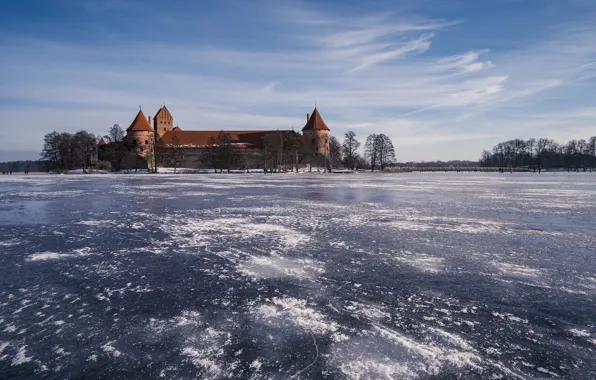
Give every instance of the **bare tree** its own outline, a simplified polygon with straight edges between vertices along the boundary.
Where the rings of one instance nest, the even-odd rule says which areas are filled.
[[[365,145],[365,157],[370,164],[371,170],[375,170],[377,167],[383,170],[389,165],[395,162],[395,151],[391,139],[387,136],[383,134],[371,134],[367,139]]]
[[[78,131],[73,137],[73,148],[72,148],[74,156],[75,156],[76,166],[81,167],[86,171],[92,163],[97,159],[97,146],[96,139],[94,135],[86,131]]]
[[[64,132],[60,133],[55,131],[45,135],[43,148],[40,154],[41,158],[49,163],[49,169],[61,172],[81,168],[85,170],[94,162],[97,156],[97,146],[95,136],[85,131],[80,131],[74,134]]]
[[[156,131],[147,141],[146,148],[146,163],[150,173],[157,173],[157,168],[159,156],[158,150],[158,141],[159,137]]]
[[[208,147],[201,156],[201,161],[206,161],[209,166],[214,169],[216,174],[219,167],[218,146],[218,138],[210,137],[208,141]]]
[[[574,169],[584,168],[584,170],[589,166],[596,165],[596,160],[593,153],[596,149],[596,137],[588,139],[570,140],[566,145],[558,144],[554,140],[546,138],[532,139],[525,141],[517,139],[498,143],[493,149],[491,154],[487,155],[484,153],[481,161],[482,165],[491,166],[510,166],[514,167],[525,166],[539,166],[547,168],[559,167],[576,168]]]
[[[180,144],[177,136],[173,136],[171,142],[167,147],[167,151],[164,155],[164,160],[167,165],[174,168],[174,173],[177,173],[177,170],[184,161],[184,153]]]
[[[377,135],[377,145],[376,143],[378,158],[378,163],[382,171],[389,165],[395,162],[395,152],[394,147],[390,138],[383,134]]]
[[[344,158],[344,165],[350,169],[354,169],[356,165],[357,161],[356,157],[358,153],[356,153],[360,146],[360,142],[356,138],[356,134],[352,131],[348,131],[345,135],[344,141],[342,145],[343,154]]]
[[[103,138],[108,142],[120,142],[126,137],[126,133],[125,132],[118,124],[114,124],[110,129],[107,135]]]
[[[230,135],[222,131],[218,137],[219,143],[219,149],[220,160],[222,163],[222,165],[229,173],[231,169],[236,167],[240,161],[241,156],[237,146],[235,146]]]
[[[49,133],[44,136],[44,143],[42,151],[40,154],[41,159],[47,161],[52,169],[55,169],[59,171],[66,170],[63,166],[63,160],[61,156],[60,143],[60,134],[55,131],[50,133]]]
[[[358,154],[357,153],[354,157],[356,162],[355,167],[355,169],[365,169],[369,168],[367,160],[362,156],[361,156]]]
[[[284,139],[282,135],[279,131],[268,133],[262,138],[262,142],[264,151],[264,160],[265,168],[275,168],[277,171],[281,165],[284,147]]]
[[[342,147],[339,141],[336,137],[332,136],[331,135],[329,142],[329,152],[330,168],[337,167],[341,164],[342,160]]]
[[[378,139],[376,134],[372,134],[367,137],[364,148],[364,157],[368,162],[372,171],[374,171],[377,165],[378,152],[378,148],[377,143],[378,143]]]
[[[284,141],[284,151],[290,159],[293,167],[293,170],[298,171],[298,165],[300,161],[299,156],[300,152],[302,149],[302,141],[301,135],[293,131],[286,135]]]
[[[202,158],[202,159],[207,161],[212,168],[217,172],[218,167],[222,172],[225,168],[228,172],[233,168],[239,165],[242,157],[236,146],[235,147],[231,136],[222,130],[217,137],[210,138],[208,144],[208,148]]]
[[[110,129],[107,135],[102,138],[108,143],[108,147],[102,148],[106,150],[106,156],[109,160],[113,168],[118,171],[121,170],[125,160],[130,153],[125,139],[126,135],[125,131],[117,124],[114,124]],[[126,159],[128,166],[130,166],[130,159]]]

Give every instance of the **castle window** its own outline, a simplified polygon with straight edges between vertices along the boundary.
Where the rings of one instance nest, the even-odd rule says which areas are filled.
[[[149,144],[148,140],[145,140],[145,144],[148,145]]]
[[[144,149],[142,146],[140,149],[140,152],[143,152],[144,150]]]

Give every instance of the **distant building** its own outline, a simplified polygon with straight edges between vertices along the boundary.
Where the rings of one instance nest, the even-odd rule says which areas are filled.
[[[252,161],[256,161],[264,155],[266,136],[276,134],[284,139],[289,136],[296,136],[300,142],[300,156],[297,161],[312,164],[325,164],[329,151],[330,130],[315,107],[311,115],[307,113],[307,121],[302,130],[302,135],[298,134],[292,130],[184,130],[178,126],[174,127],[174,119],[167,107],[163,105],[153,117],[147,116],[140,110],[126,131],[126,137],[120,142],[106,143],[102,138],[98,144],[99,160],[109,161],[114,159],[114,152],[116,147],[125,152],[128,156],[134,156],[134,165],[138,168],[145,168],[154,166],[154,157],[165,157],[174,149],[182,151],[185,157],[201,156],[218,145],[220,139],[224,134],[228,144],[244,155],[252,157]]]

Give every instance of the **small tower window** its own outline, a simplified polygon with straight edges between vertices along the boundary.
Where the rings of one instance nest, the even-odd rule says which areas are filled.
[[[149,144],[148,140],[145,140],[145,144],[148,145]]]
[[[140,149],[140,152],[143,152],[144,150],[144,149],[142,146]]]

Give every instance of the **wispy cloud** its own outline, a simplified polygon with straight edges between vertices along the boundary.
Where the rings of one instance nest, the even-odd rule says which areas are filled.
[[[358,65],[348,70],[347,73],[352,73],[389,60],[404,57],[413,53],[422,53],[428,50],[431,44],[430,41],[432,34],[426,34],[421,36],[417,39],[406,43],[396,48],[374,52],[370,52],[367,56],[363,57]]]
[[[596,37],[596,24],[563,24],[559,29],[544,29],[541,38],[503,49],[495,48],[488,43],[473,48],[459,43],[452,33],[466,29],[466,23],[404,14],[328,13],[305,7],[298,3],[264,1],[242,9],[254,17],[250,23],[235,29],[234,42],[254,33],[259,39],[246,38],[246,43],[227,43],[232,21],[222,27],[208,18],[182,26],[184,34],[176,29],[164,29],[168,38],[89,42],[27,35],[0,38],[0,107],[10,125],[19,125],[24,132],[0,129],[0,140],[14,147],[33,149],[40,146],[41,136],[50,129],[73,130],[84,128],[103,134],[113,123],[128,125],[140,103],[148,114],[166,102],[183,129],[254,128],[302,128],[305,115],[316,101],[333,133],[340,136],[352,127],[363,137],[370,132],[382,132],[392,136],[403,155],[400,159],[476,158],[480,151],[500,139],[542,133],[541,125],[531,116],[550,111],[549,125],[562,125],[568,117],[568,109],[589,109],[588,98],[594,98],[595,91],[588,86],[596,75],[596,47],[592,43]],[[151,33],[154,6],[135,10],[142,21],[134,26]],[[585,131],[584,126],[596,120],[591,112],[573,120],[579,128],[567,128],[563,136]],[[211,32],[209,39],[189,39],[193,28]],[[181,24],[191,16],[168,9],[160,17],[179,17]],[[86,13],[109,14],[90,3]],[[418,146],[426,140],[428,148]]]

